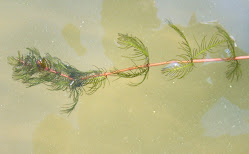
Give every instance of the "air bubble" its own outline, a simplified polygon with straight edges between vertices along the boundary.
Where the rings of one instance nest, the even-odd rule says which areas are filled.
[[[231,55],[231,51],[229,49],[225,49],[226,54],[230,57]]]
[[[174,63],[171,63],[167,65],[163,68],[162,67],[163,72],[165,69],[169,69],[175,67],[179,67],[181,65],[177,62],[172,62]]]

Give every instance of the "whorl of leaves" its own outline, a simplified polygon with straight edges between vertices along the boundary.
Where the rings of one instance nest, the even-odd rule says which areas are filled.
[[[40,53],[37,49],[33,48],[27,48],[30,52],[26,55],[22,55],[18,51],[18,57],[8,57],[9,64],[13,66],[13,79],[19,80],[23,83],[29,87],[37,85],[43,83],[47,85],[49,90],[58,91],[60,90],[69,92],[69,97],[74,99],[71,104],[67,104],[63,106],[61,112],[70,114],[75,108],[79,100],[79,96],[83,94],[84,91],[87,94],[91,94],[101,87],[105,83],[106,77],[102,76],[97,78],[91,78],[83,80],[80,78],[82,78],[94,75],[101,74],[101,70],[93,70],[85,72],[80,71],[68,64],[63,62],[57,57],[53,57],[47,53],[45,57],[41,57]],[[42,66],[37,62],[42,61]]]
[[[182,78],[192,71],[195,65],[193,62],[194,59],[200,59],[204,57],[205,57],[208,52],[211,52],[209,53],[218,52],[213,50],[223,44],[227,44],[228,49],[232,52],[229,62],[231,63],[228,65],[228,69],[226,72],[226,76],[229,80],[233,80],[234,78],[238,79],[241,75],[241,71],[239,61],[238,61],[234,59],[236,56],[235,52],[234,41],[225,30],[220,27],[217,27],[218,31],[218,32],[214,33],[210,39],[211,40],[207,41],[206,36],[203,37],[200,43],[199,43],[195,40],[197,47],[198,48],[191,48],[187,39],[183,32],[175,25],[172,22],[168,21],[169,26],[176,31],[183,40],[183,41],[179,43],[180,47],[180,49],[184,51],[185,53],[178,55],[179,59],[169,60],[171,61],[175,61],[178,63],[174,65],[170,65],[170,64],[162,69],[162,73],[170,77],[170,79]],[[187,62],[187,63],[182,62],[184,61]]]
[[[133,71],[131,70],[127,72],[121,72],[117,73],[118,76],[124,78],[134,78],[138,76],[143,76],[143,78],[140,82],[136,83],[131,83],[128,85],[135,86],[136,86],[142,83],[148,77],[149,67],[138,67],[138,66],[136,62],[143,61],[144,61],[143,65],[149,65],[149,55],[147,47],[145,46],[141,40],[134,36],[129,35],[127,34],[123,34],[119,33],[118,42],[118,44],[121,46],[118,48],[124,49],[128,49],[132,48],[134,51],[134,53],[130,56],[124,56],[129,59],[133,62],[134,66],[139,68]],[[117,69],[115,68],[115,70],[119,70]]]
[[[231,36],[221,27],[217,27],[219,26],[215,27],[217,28],[219,33],[217,34],[221,37],[225,40],[226,40],[227,47],[230,53],[230,60],[226,61],[229,63],[227,67],[228,67],[227,72],[226,70],[226,75],[227,79],[231,80],[232,82],[234,79],[238,80],[242,75],[241,66],[240,68],[240,63],[239,61],[234,59],[236,56],[235,40],[233,40]]]

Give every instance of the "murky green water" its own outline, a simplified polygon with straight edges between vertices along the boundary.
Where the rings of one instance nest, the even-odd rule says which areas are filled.
[[[213,8],[202,10],[203,5],[210,2],[197,3],[199,9],[195,10],[190,8],[190,2],[180,1],[171,2],[134,0],[118,1],[111,0],[74,2],[66,1],[41,1],[18,0],[14,1],[0,1],[0,21],[0,82],[1,86],[0,99],[0,153],[131,153],[245,153],[249,150],[248,146],[249,138],[249,73],[248,69],[249,61],[241,61],[243,76],[239,81],[229,82],[224,75],[227,67],[227,62],[198,64],[196,68],[187,76],[180,80],[168,80],[160,71],[162,67],[154,67],[150,69],[149,77],[141,86],[131,87],[127,85],[130,81],[139,81],[139,79],[128,80],[120,79],[113,82],[115,78],[109,77],[110,85],[100,89],[92,95],[83,95],[75,111],[69,116],[58,113],[62,104],[71,103],[66,92],[54,92],[47,90],[45,85],[39,85],[28,89],[22,83],[12,80],[12,68],[7,63],[7,56],[16,56],[18,50],[26,54],[25,47],[37,47],[43,54],[48,53],[59,58],[84,71],[92,69],[96,66],[110,69],[114,66],[120,68],[128,67],[131,63],[123,57],[126,51],[117,48],[117,33],[128,33],[140,38],[149,49],[151,63],[170,60],[183,52],[178,49],[181,38],[159,18],[168,6],[158,4],[171,5],[175,7],[170,14],[164,15],[178,25],[185,33],[190,42],[194,43],[193,35],[197,40],[206,35],[211,35],[216,31],[215,26],[220,22],[207,24],[205,20],[200,23],[200,19],[219,19],[224,11],[215,12]],[[248,27],[239,31],[231,28],[234,24],[228,23],[225,27],[239,38],[237,51],[237,55],[247,55],[246,51],[247,44],[243,43],[246,36],[243,31],[249,32]],[[246,9],[249,8],[248,1],[241,0],[238,5]],[[219,52],[209,57],[221,57],[223,53]],[[219,1],[215,1],[216,8],[223,8]],[[192,18],[189,24],[190,17],[195,12],[198,19]],[[180,8],[186,5],[186,10]],[[208,10],[214,11],[208,14]],[[196,4],[192,0],[191,4]],[[206,18],[202,16],[206,13]],[[249,21],[244,21],[246,25]]]

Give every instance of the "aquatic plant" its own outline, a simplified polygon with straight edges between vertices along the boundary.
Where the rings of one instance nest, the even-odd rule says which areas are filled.
[[[125,57],[133,63],[133,66],[129,68],[121,69],[114,68],[114,70],[108,72],[104,69],[100,68],[96,68],[96,70],[80,71],[74,67],[67,63],[63,62],[57,57],[53,57],[47,53],[43,58],[37,49],[33,48],[26,48],[30,52],[26,55],[22,55],[18,51],[18,57],[8,57],[8,63],[13,66],[13,80],[19,80],[29,87],[44,83],[49,87],[49,90],[59,91],[60,90],[69,92],[69,97],[73,98],[73,102],[69,104],[65,104],[62,108],[61,112],[69,114],[74,110],[79,100],[79,96],[84,93],[90,95],[96,92],[99,88],[104,87],[109,75],[115,76],[118,78],[134,78],[139,76],[143,76],[142,80],[137,83],[130,83],[131,86],[137,86],[144,82],[149,73],[150,67],[154,66],[167,65],[161,69],[163,74],[171,79],[180,79],[184,77],[194,69],[196,64],[201,62],[224,61],[229,62],[226,74],[227,79],[233,81],[234,79],[238,80],[242,74],[239,61],[237,60],[245,59],[249,59],[249,56],[244,56],[236,57],[236,51],[234,46],[235,42],[223,28],[217,26],[217,32],[212,35],[208,41],[205,35],[199,43],[196,39],[195,41],[197,48],[191,47],[184,33],[175,25],[169,21],[168,23],[170,27],[176,31],[182,39],[182,42],[179,42],[180,48],[183,52],[174,59],[165,62],[155,63],[150,63],[148,48],[144,44],[140,39],[134,36],[126,34],[118,34],[118,40],[119,48],[126,50],[133,49],[134,53]],[[216,48],[222,46],[226,46],[229,54],[228,58],[224,58],[202,59],[209,53],[220,52]],[[142,64],[137,64],[142,62]]]

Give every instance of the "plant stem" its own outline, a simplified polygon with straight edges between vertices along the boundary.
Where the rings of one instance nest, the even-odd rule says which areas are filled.
[[[146,65],[142,65],[134,67],[127,68],[111,72],[106,72],[101,74],[89,76],[88,77],[80,78],[83,80],[90,78],[92,78],[102,76],[106,76],[116,74],[122,72],[128,71],[140,68],[149,67],[157,66],[173,63],[187,63],[191,61],[168,61],[166,62],[154,63]],[[194,63],[212,62],[221,61],[238,60],[240,60],[249,59],[249,56],[239,56],[237,57],[230,59],[232,58],[219,58],[203,59],[194,59],[193,62]]]
[[[83,80],[96,77],[104,76],[113,75],[118,73],[132,70],[140,68],[149,67],[158,66],[173,63],[187,63],[191,61],[168,61],[166,62],[155,63],[144,65],[142,65],[134,67],[127,68],[111,72],[106,72],[101,74],[95,75],[90,76],[81,78],[81,80]],[[220,58],[202,59],[194,59],[193,62],[194,63],[213,62],[220,61],[239,60],[249,59],[249,56],[238,56],[233,59],[229,58]],[[53,69],[51,69],[47,67],[44,70],[48,71],[52,73],[58,74],[60,72],[58,72]],[[65,77],[71,80],[75,80],[74,79],[62,73],[60,75]],[[24,63],[23,61],[20,62]]]
[[[60,72],[58,72],[53,69],[46,67],[43,69],[46,71],[48,71],[52,73],[58,74]],[[63,76],[71,80],[75,80],[74,79],[62,73],[60,73],[60,76]],[[26,64],[23,60],[19,61],[24,64],[22,65],[26,65]]]
[[[45,70],[50,72],[53,73],[58,74],[59,72],[54,71],[56,70],[50,69],[47,67],[46,66]],[[75,80],[74,79],[62,73],[61,72],[60,76],[63,76],[71,80]]]

